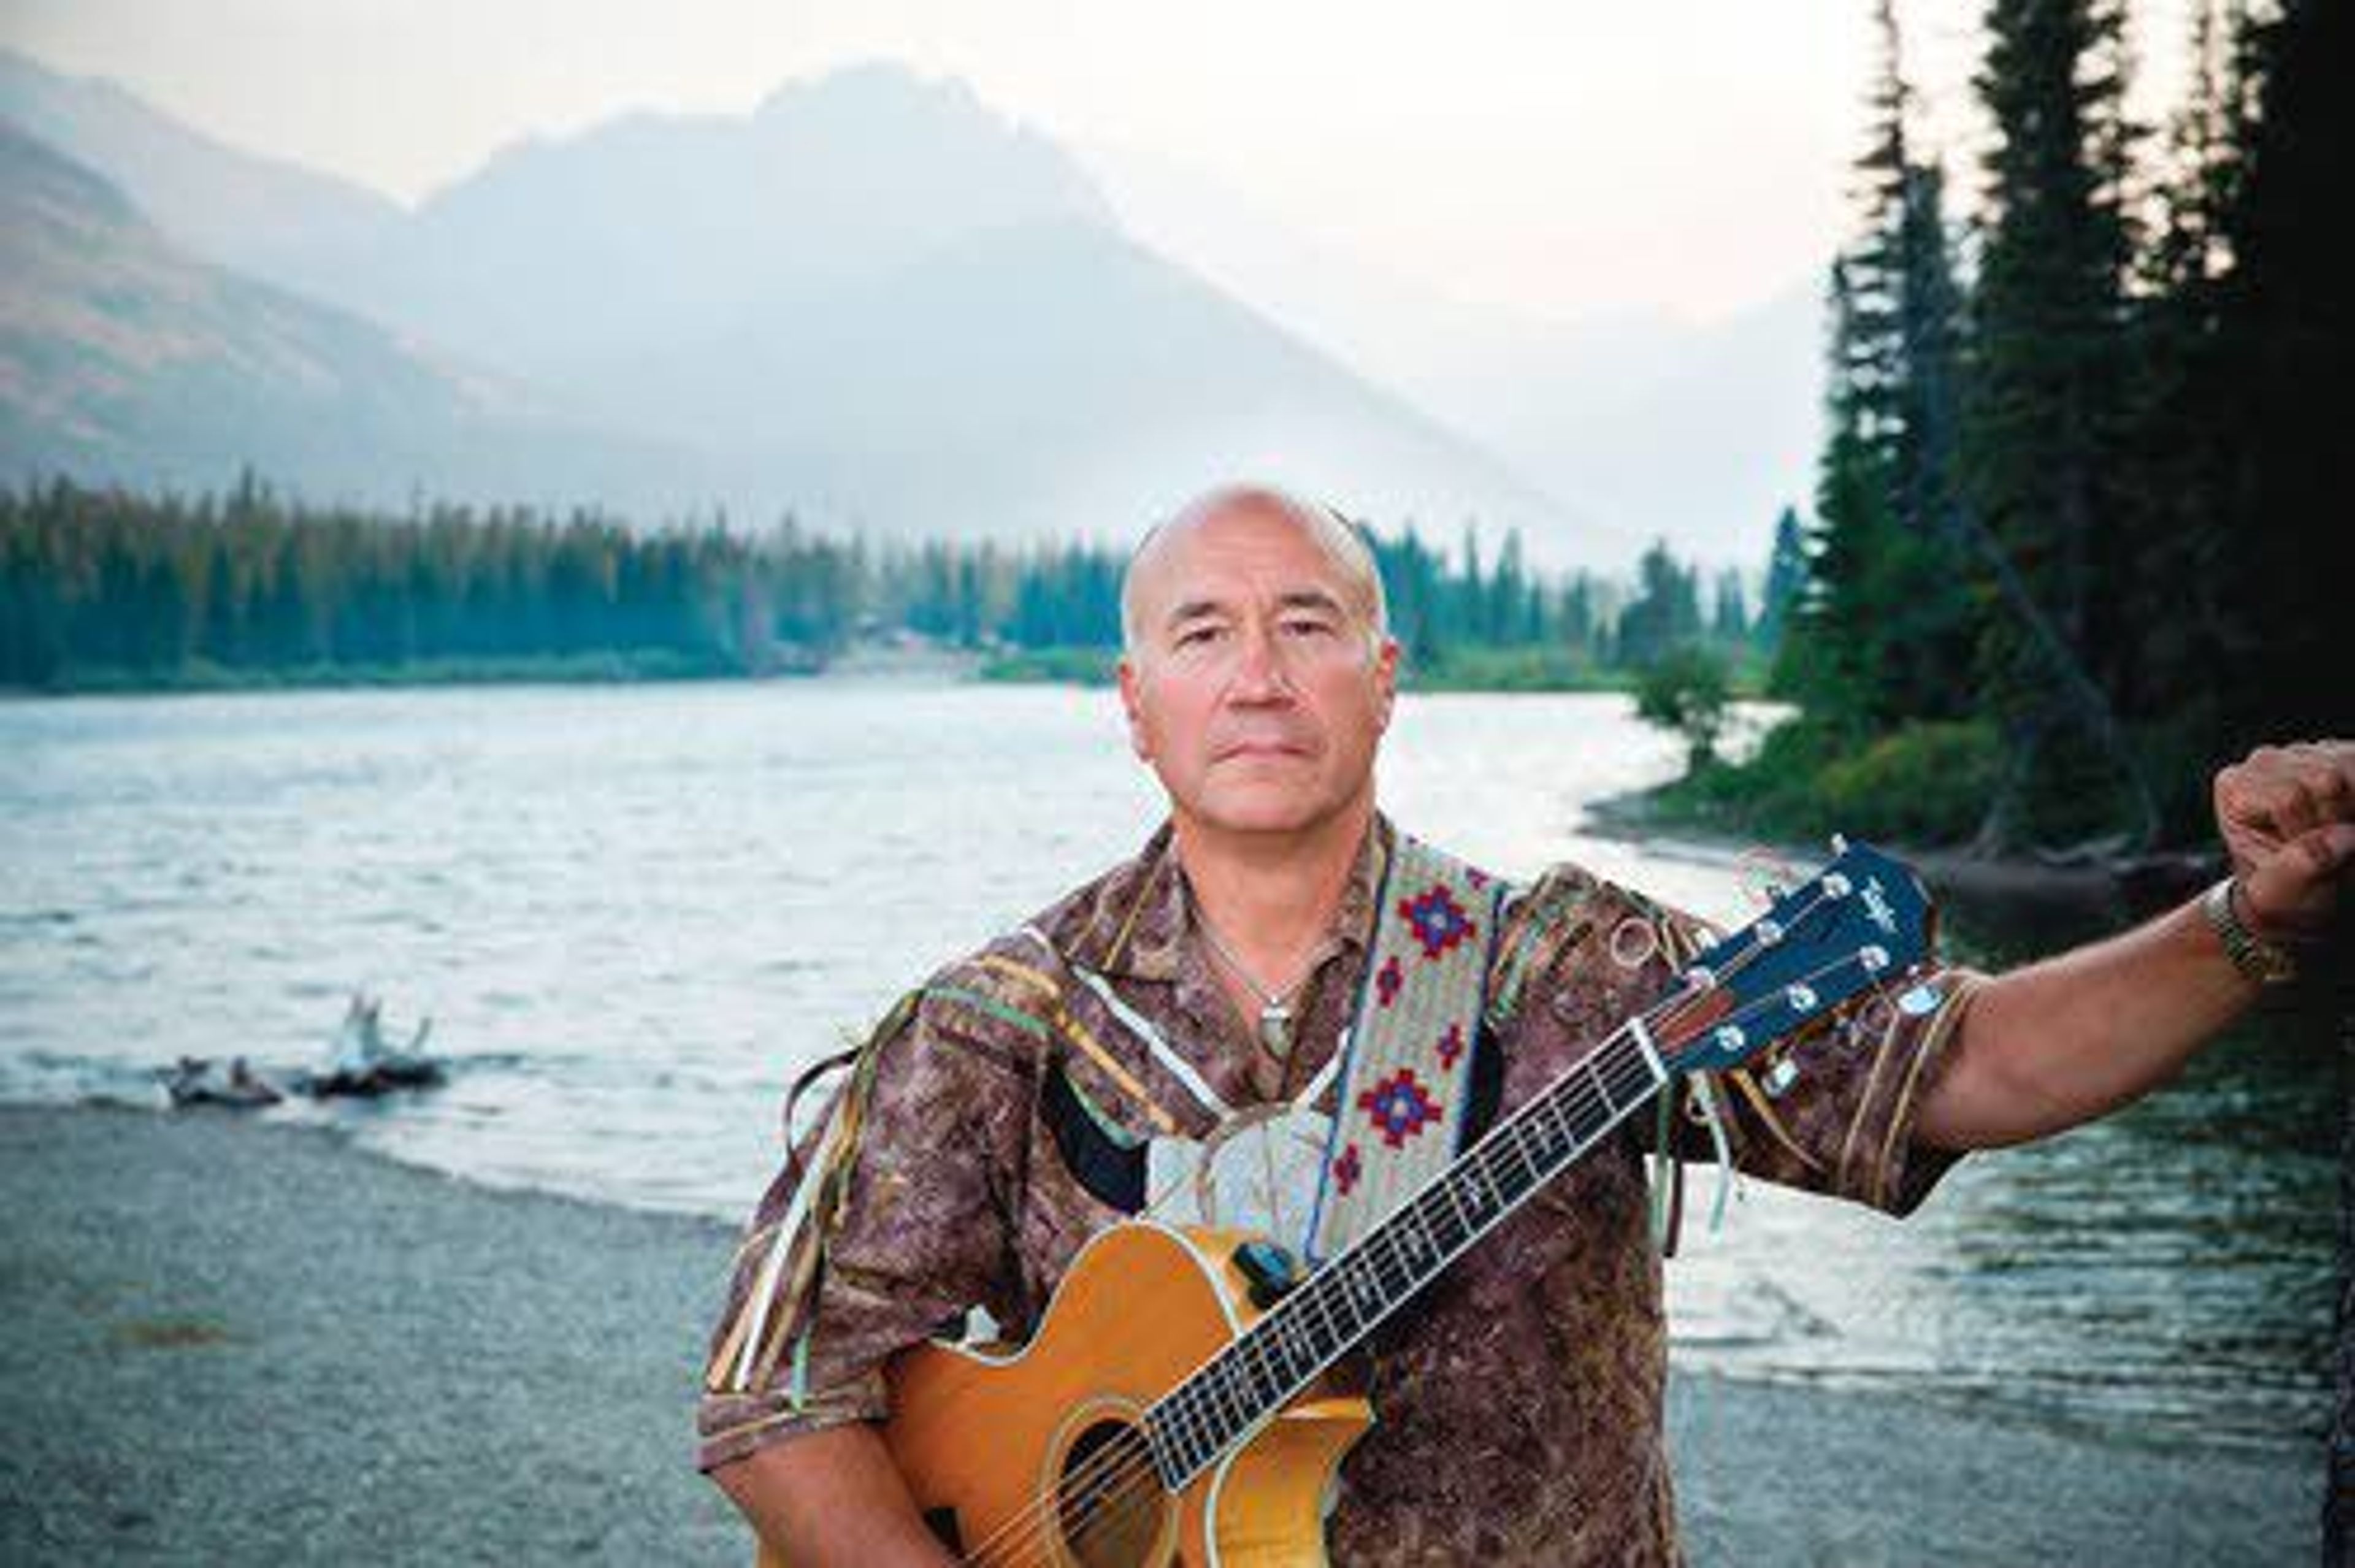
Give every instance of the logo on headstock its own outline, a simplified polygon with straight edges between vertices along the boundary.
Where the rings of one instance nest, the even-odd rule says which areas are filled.
[[[1877,877],[1870,878],[1860,891],[1860,899],[1869,919],[1885,933],[1894,937],[1897,930],[1895,914]]]

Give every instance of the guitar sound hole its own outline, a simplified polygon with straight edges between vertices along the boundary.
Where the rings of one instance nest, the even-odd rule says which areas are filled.
[[[1161,1487],[1144,1433],[1127,1422],[1108,1418],[1084,1428],[1065,1455],[1058,1480],[1057,1514],[1066,1552],[1083,1568],[1139,1568],[1152,1562],[1169,1499]]]

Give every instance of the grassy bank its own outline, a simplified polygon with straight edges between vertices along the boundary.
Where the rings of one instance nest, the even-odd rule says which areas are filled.
[[[1840,745],[1820,727],[1800,719],[1776,726],[1743,763],[1711,760],[1642,798],[1645,825],[1788,840],[1817,839],[1835,831],[1910,845],[1944,846],[1965,842],[1977,829],[1999,781],[1999,741],[1992,726],[1979,723],[1914,724],[1858,749]]]

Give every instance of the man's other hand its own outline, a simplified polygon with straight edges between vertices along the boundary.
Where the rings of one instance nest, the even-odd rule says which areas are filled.
[[[2274,942],[2307,943],[2322,937],[2355,877],[2355,741],[2336,740],[2259,749],[2218,773],[2212,788],[2218,827],[2239,882],[2240,914],[2254,935]]]

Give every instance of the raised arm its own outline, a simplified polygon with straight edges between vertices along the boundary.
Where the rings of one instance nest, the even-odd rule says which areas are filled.
[[[1979,987],[1950,1047],[1955,1057],[1923,1105],[1915,1136],[1931,1146],[1957,1150],[2011,1144],[2056,1132],[2114,1110],[2172,1077],[2197,1050],[2250,1005],[2262,991],[2263,947],[2298,955],[2324,937],[2355,874],[2355,742],[2327,741],[2260,751],[2218,775],[2214,789],[2219,830],[2232,864],[2227,910],[2211,910],[2197,900],[2118,936],[2003,975]],[[2235,957],[2226,934],[2234,923],[2261,946]]]

